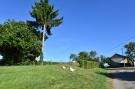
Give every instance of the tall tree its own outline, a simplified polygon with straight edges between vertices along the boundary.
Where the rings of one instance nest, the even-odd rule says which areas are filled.
[[[129,57],[132,62],[132,64],[133,64],[135,56],[135,42],[130,42],[124,46],[126,49],[126,50],[125,54]]]
[[[53,5],[49,4],[49,1],[47,0],[40,0],[40,1],[35,3],[32,7],[32,12],[31,10],[30,14],[34,19],[35,17],[35,21],[30,21],[28,22],[34,26],[32,27],[35,27],[39,29],[37,30],[42,29],[42,49],[41,60],[40,58],[41,62],[43,62],[44,54],[44,46],[45,46],[44,42],[48,37],[48,36],[52,35],[51,29],[53,28],[51,27],[55,27],[60,25],[63,21],[63,17],[59,18],[57,18],[59,15],[59,10],[55,10]]]

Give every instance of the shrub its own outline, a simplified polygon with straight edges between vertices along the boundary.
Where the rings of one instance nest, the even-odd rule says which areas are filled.
[[[99,68],[100,67],[100,63],[96,61],[92,61],[80,60],[80,62],[79,63],[81,68],[89,69],[92,68]]]

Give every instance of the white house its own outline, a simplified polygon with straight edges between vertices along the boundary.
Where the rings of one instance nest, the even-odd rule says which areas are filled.
[[[111,64],[109,64],[113,67],[122,67],[127,64],[128,64],[128,58],[125,56],[118,54],[114,54],[111,58]]]
[[[1,56],[0,54],[0,60],[4,59],[3,58],[2,54]]]

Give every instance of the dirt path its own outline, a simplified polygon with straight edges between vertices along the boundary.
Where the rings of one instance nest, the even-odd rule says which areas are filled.
[[[113,77],[113,81],[114,89],[135,89],[135,68],[116,68],[114,69],[113,69],[112,73],[111,73]]]

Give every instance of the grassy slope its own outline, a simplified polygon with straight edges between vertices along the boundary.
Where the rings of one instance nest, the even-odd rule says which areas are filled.
[[[71,72],[68,70],[63,70],[60,65],[49,65],[45,66],[20,66],[4,67],[0,67],[0,89],[107,89],[106,86],[106,77],[102,75],[94,73],[97,72],[105,72],[104,70],[100,69],[89,69],[89,70],[78,68],[76,67],[77,70],[75,72]]]

